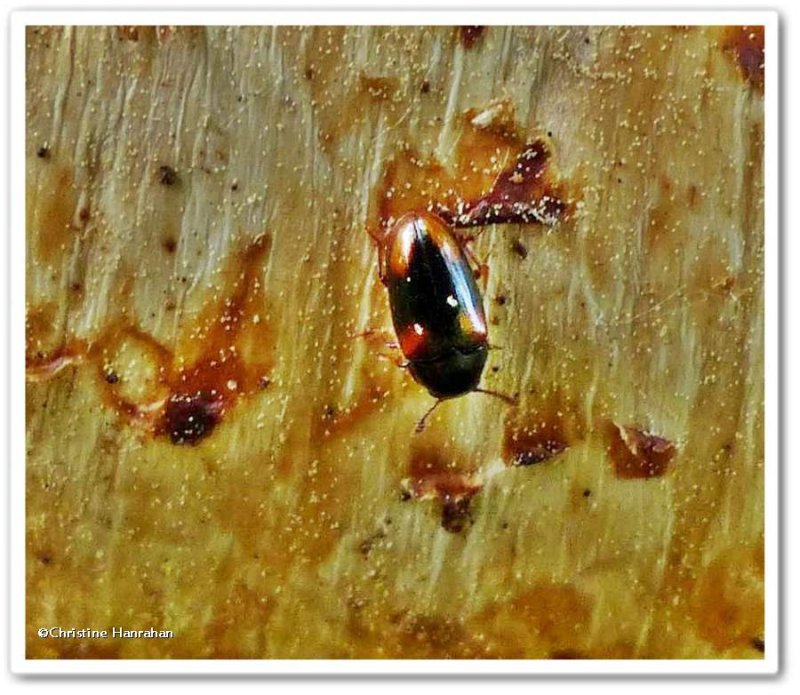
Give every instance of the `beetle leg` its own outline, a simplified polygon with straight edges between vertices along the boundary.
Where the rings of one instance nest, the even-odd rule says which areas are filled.
[[[430,407],[420,419],[417,423],[415,427],[415,434],[421,433],[424,429],[426,420],[433,412],[443,401],[442,399],[437,399],[435,403]]]
[[[473,391],[487,395],[495,397],[503,401],[512,406],[518,405],[518,402],[516,398],[491,390],[479,388],[475,388]]]
[[[398,342],[388,339],[388,332],[377,329],[368,328],[359,333],[349,335],[351,339],[360,338],[367,340],[376,351],[378,358],[393,361],[399,368],[407,368],[410,363],[404,360],[400,359],[395,355],[386,354],[378,349],[376,344],[379,340],[382,346],[390,350],[400,350],[400,346]]]
[[[369,227],[367,227],[366,231],[376,244],[378,256],[378,275],[382,284],[386,285],[386,276],[385,261],[383,251],[383,246],[386,234],[386,230],[377,231]]]
[[[380,359],[389,360],[393,362],[397,367],[404,369],[408,368],[410,364],[408,361],[399,359],[397,357],[384,354],[378,352],[377,357]]]
[[[486,228],[482,228],[476,233],[468,235],[460,235],[459,239],[461,243],[461,247],[469,262],[473,268],[473,272],[476,279],[484,279],[484,292],[486,288],[485,286],[488,281],[489,266],[485,261],[477,257],[470,245],[479,235]]]

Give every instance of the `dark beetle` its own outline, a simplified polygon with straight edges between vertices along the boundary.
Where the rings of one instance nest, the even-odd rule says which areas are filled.
[[[387,288],[394,328],[411,375],[437,399],[436,407],[441,400],[456,397],[472,391],[481,391],[511,401],[506,396],[477,388],[488,354],[488,334],[481,296],[471,268],[456,236],[441,218],[429,212],[411,212],[400,218],[380,242],[380,278]],[[431,409],[420,422],[417,429],[421,430]]]

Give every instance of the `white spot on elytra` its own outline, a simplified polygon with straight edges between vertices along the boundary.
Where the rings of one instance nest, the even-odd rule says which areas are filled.
[[[458,302],[457,301],[452,295],[448,295],[447,299],[446,300],[447,304],[452,307],[456,307],[458,306]]]
[[[421,336],[422,335],[424,331],[423,327],[419,324],[418,323],[414,323],[413,327],[416,334]]]

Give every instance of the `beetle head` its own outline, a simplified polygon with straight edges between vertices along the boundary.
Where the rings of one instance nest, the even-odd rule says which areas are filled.
[[[416,381],[425,386],[433,396],[444,399],[460,396],[476,389],[481,377],[487,357],[487,345],[480,345],[469,351],[462,351],[458,348],[454,348],[448,351],[442,356],[432,360],[418,361],[411,360],[409,364],[409,370]]]

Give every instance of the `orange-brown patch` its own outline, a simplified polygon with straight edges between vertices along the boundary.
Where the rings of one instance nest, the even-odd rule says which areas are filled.
[[[727,551],[715,558],[698,580],[692,595],[690,610],[700,635],[720,650],[738,646],[750,646],[763,635],[764,623],[764,560],[763,545],[757,544],[748,548]]]
[[[43,382],[49,380],[65,368],[80,361],[84,349],[83,344],[78,342],[61,346],[47,353],[39,352],[32,356],[26,353],[26,382]]]
[[[183,366],[172,374],[169,379],[170,395],[162,418],[156,426],[156,433],[169,435],[174,443],[195,443],[209,434],[228,408],[246,394],[259,391],[264,378],[272,366],[272,336],[261,314],[265,309],[265,300],[258,275],[264,257],[270,249],[270,238],[263,234],[245,251],[235,265],[238,273],[231,295],[224,300],[221,307],[217,304],[208,307],[179,343],[178,354],[183,357]]]
[[[524,593],[512,602],[512,610],[519,613],[520,619],[535,628],[536,632],[557,649],[569,649],[578,647],[584,641],[591,617],[591,604],[588,598],[570,584],[543,583]]]
[[[85,356],[95,367],[101,394],[105,405],[126,417],[146,421],[150,420],[162,406],[168,392],[167,384],[172,353],[149,334],[139,328],[120,321],[112,325],[95,340],[87,342],[84,352]]]
[[[562,583],[540,582],[508,602],[498,602],[490,605],[479,614],[477,621],[487,638],[485,642],[487,654],[504,658],[525,658],[538,657],[561,658],[585,658],[587,652],[585,648],[591,623],[592,611],[591,598],[577,590],[573,585]]]
[[[466,628],[462,621],[455,617],[425,615],[403,611],[390,617],[390,633],[394,639],[386,646],[389,653],[382,656],[392,658],[428,658],[433,654],[440,658],[474,659],[485,656],[481,642]]]
[[[359,76],[359,84],[361,91],[367,94],[370,98],[378,101],[391,100],[395,95],[399,88],[399,82],[397,78],[377,76],[371,76],[361,73]]]
[[[53,351],[61,346],[62,340],[58,328],[58,318],[59,306],[54,302],[47,302],[31,307],[26,307],[25,326],[26,354],[26,373],[28,369],[34,370],[39,367],[43,367],[56,356]]]

